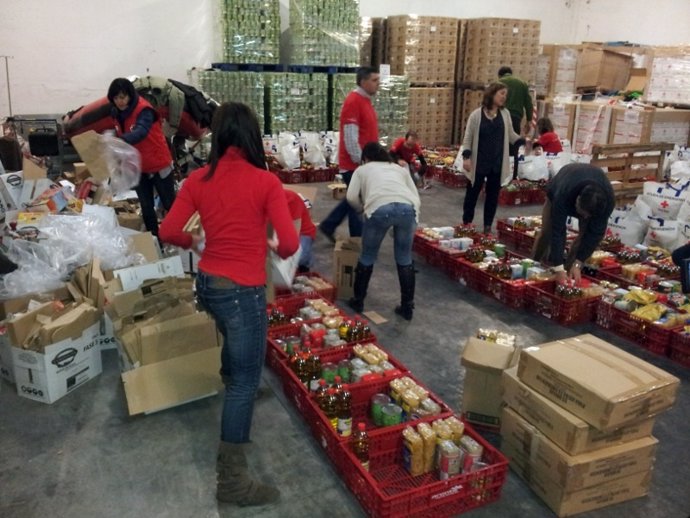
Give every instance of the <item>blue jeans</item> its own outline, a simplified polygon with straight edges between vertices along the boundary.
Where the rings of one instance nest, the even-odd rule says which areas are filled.
[[[394,254],[396,263],[401,266],[407,266],[412,264],[412,243],[416,227],[415,210],[411,204],[394,202],[385,205],[377,209],[370,218],[366,218],[363,225],[362,250],[359,261],[363,266],[370,266],[375,263],[380,246],[389,228],[394,227]]]
[[[333,235],[338,227],[347,216],[348,222],[349,232],[351,237],[357,237],[362,236],[362,218],[349,204],[346,199],[342,199],[325,219],[321,221],[320,226],[321,230],[329,235]],[[352,170],[342,173],[344,183],[345,182],[348,187],[353,173]]]
[[[313,240],[310,236],[300,235],[300,239],[301,253],[299,261],[299,266],[311,268],[313,264]]]
[[[221,371],[225,384],[225,392],[221,426],[221,441],[233,443],[244,443],[249,441],[255,396],[260,382],[265,356],[267,333],[267,322],[265,288],[261,286],[240,286],[227,279],[206,274],[200,271],[196,279],[197,296],[200,303],[215,320],[218,328],[223,337],[223,343],[221,355]]]

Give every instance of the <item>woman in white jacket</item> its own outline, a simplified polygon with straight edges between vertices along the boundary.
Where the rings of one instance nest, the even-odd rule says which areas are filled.
[[[485,90],[481,107],[473,111],[469,116],[463,140],[463,150],[464,168],[470,184],[467,189],[463,207],[463,224],[473,223],[476,203],[483,186],[486,184],[486,196],[484,206],[484,233],[490,233],[497,207],[501,187],[509,183],[513,177],[509,162],[509,145],[515,143],[521,138],[513,129],[509,110],[504,109],[507,96],[507,86],[501,83],[493,83]]]

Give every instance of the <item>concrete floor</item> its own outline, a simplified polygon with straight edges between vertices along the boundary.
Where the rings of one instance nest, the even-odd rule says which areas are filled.
[[[257,402],[253,431],[254,452],[250,461],[258,478],[278,484],[283,494],[281,503],[267,508],[240,508],[217,504],[214,498],[214,467],[219,427],[221,397],[209,398],[150,416],[128,417],[115,351],[104,351],[104,374],[50,407],[18,397],[6,382],[0,389],[0,518],[29,518],[46,516],[115,517],[316,517],[345,518],[365,516],[361,508],[342,482],[293,406],[285,400],[279,380],[266,369],[263,382],[271,389],[269,396]],[[678,376],[682,381],[675,407],[658,417],[653,434],[660,440],[650,496],[582,515],[592,517],[686,518],[690,513],[690,418],[690,372],[667,359],[655,356],[590,324],[567,329],[540,317],[514,310],[450,281],[440,270],[419,263],[415,318],[410,324],[395,317],[393,310],[399,296],[391,239],[386,237],[374,273],[365,309],[376,311],[390,320],[373,328],[382,344],[456,411],[460,410],[463,371],[458,360],[465,339],[480,327],[496,328],[517,334],[523,344],[537,344],[554,339],[590,332]],[[512,471],[498,502],[467,513],[467,517],[548,517],[554,515]],[[464,191],[449,189],[436,183],[433,189],[422,192],[422,222],[432,226],[458,223]],[[315,246],[316,270],[331,278],[332,246],[320,237]],[[315,201],[314,218],[317,222],[334,204],[324,184],[319,184],[319,194]],[[499,207],[499,216],[539,213],[539,206],[510,208]],[[476,222],[481,225],[481,201]]]

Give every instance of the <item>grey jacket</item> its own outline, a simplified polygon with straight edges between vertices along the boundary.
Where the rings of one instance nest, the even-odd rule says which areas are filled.
[[[478,147],[479,131],[481,120],[482,106],[473,111],[470,115],[468,119],[461,150],[466,149],[471,149],[472,170],[465,174],[470,182],[474,182],[476,166],[476,159]],[[512,179],[512,171],[510,167],[509,156],[509,145],[514,143],[521,137],[513,129],[510,113],[506,108],[500,110],[500,113],[503,118],[505,132],[501,180],[501,185],[507,185]]]

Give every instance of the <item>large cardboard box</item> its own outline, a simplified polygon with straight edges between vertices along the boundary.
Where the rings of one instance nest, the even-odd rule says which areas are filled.
[[[15,382],[13,370],[12,347],[9,338],[7,328],[4,324],[0,324],[0,378],[4,379],[13,385]]]
[[[679,379],[662,370],[590,334],[586,334],[569,339],[556,341],[523,350],[519,359],[518,376],[523,382],[554,402],[567,409],[599,430],[608,431],[654,416],[670,407],[674,403],[679,384]]]
[[[652,475],[652,471],[643,471],[575,491],[568,492],[554,482],[548,474],[532,467],[527,454],[511,443],[504,443],[501,448],[503,452],[510,460],[511,467],[519,476],[525,480],[533,491],[561,518],[597,509],[636,498],[644,496],[648,493]]]
[[[562,408],[520,381],[517,376],[517,368],[512,368],[503,372],[503,399],[505,403],[552,441],[570,455],[575,455],[627,442],[651,435],[654,423],[654,418],[646,419],[610,432],[601,432],[567,410]]]
[[[53,403],[102,372],[101,351],[98,345],[100,332],[98,322],[82,330],[77,336],[63,339],[45,347],[42,352],[27,350],[16,347],[12,348],[14,374],[18,395],[45,403]]]
[[[465,368],[462,402],[462,409],[463,417],[468,421],[475,424],[495,427],[499,427],[502,409],[502,383],[501,378],[503,370],[514,366],[517,362],[519,355],[519,349],[513,346],[509,346],[487,341],[474,337],[469,337],[465,345],[461,357],[461,363]]]
[[[600,88],[604,90],[623,90],[627,85],[633,60],[631,56],[594,47],[584,46],[577,62],[576,83],[577,88]]]
[[[348,299],[354,295],[353,291],[355,270],[361,250],[361,238],[350,238],[337,241],[335,245],[333,262],[334,266],[334,272],[333,276],[337,289],[338,297],[342,299]]]
[[[571,492],[643,471],[649,471],[653,467],[658,441],[650,435],[630,442],[576,455],[569,455],[509,407],[504,407],[501,426],[502,443],[510,443],[528,455],[531,468],[541,472],[567,492]]]

